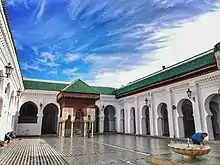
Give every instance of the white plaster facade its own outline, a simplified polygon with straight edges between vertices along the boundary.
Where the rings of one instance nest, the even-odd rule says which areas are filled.
[[[0,6],[0,140],[4,139],[4,135],[7,131],[14,130],[15,120],[15,115],[17,110],[18,112],[19,97],[16,96],[16,91],[19,89],[24,90],[22,79],[22,77],[19,66],[16,53],[13,44],[12,40],[7,23],[6,18],[4,14],[2,4]],[[14,69],[10,78],[3,77],[1,76],[5,76],[5,69],[4,67],[10,62]]]
[[[117,99],[112,95],[101,95],[100,99],[95,103],[99,110],[99,122],[98,132],[103,133],[107,129],[110,131],[129,133],[140,135],[148,133],[153,136],[162,136],[165,129],[164,124],[165,120],[161,113],[161,107],[166,107],[168,118],[168,124],[169,136],[179,138],[185,136],[183,118],[184,115],[181,107],[185,100],[189,100],[187,104],[189,107],[189,102],[192,107],[194,123],[196,132],[203,131],[208,131],[210,139],[214,139],[212,119],[213,115],[216,117],[214,132],[220,133],[220,70],[214,72],[165,86],[118,99]],[[0,76],[5,74],[4,66],[5,66],[10,62],[14,68],[13,72],[10,78],[1,78],[0,83],[0,139],[4,139],[4,134],[9,131],[14,130],[17,135],[41,135],[43,112],[44,108],[49,104],[53,104],[58,108],[57,119],[59,118],[60,108],[56,100],[57,91],[24,90],[22,76],[10,33],[6,21],[3,10],[1,5],[0,10],[1,14],[0,19]],[[30,101],[33,102],[37,108],[37,123],[28,124],[24,123],[18,123],[19,110],[23,104]],[[105,116],[106,107],[111,107],[107,115],[109,122],[105,129]],[[192,96],[190,100],[186,92],[188,88],[192,91]],[[16,91],[21,88],[22,94],[20,97],[16,96]],[[218,66],[220,66],[219,60],[217,60]],[[148,99],[148,103],[145,102],[146,98]],[[148,110],[144,109],[148,106]]]

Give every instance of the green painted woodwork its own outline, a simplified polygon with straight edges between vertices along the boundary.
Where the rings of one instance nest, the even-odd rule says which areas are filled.
[[[81,80],[79,79],[78,79],[74,81],[73,82],[63,89],[60,91],[66,92],[70,92],[81,93],[96,94],[100,94],[100,92],[99,92],[92,87],[87,84]]]
[[[165,71],[154,75],[145,79],[144,79],[118,89],[113,93],[117,96],[120,96],[127,93],[137,89],[140,88],[156,83],[160,82],[161,81],[166,80],[170,78],[176,77],[182,74],[188,73],[189,72],[200,68],[211,64],[214,64],[216,61],[215,57],[213,52],[210,53],[206,55],[202,56],[201,56],[197,58],[179,65],[175,67],[169,69]]]

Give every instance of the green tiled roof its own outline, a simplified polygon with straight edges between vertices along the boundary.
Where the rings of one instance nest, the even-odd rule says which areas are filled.
[[[70,92],[83,93],[96,94],[100,94],[100,92],[99,92],[92,87],[87,84],[81,80],[79,79],[78,79],[74,81],[63,89],[60,91],[66,92]]]
[[[212,50],[212,52],[194,59],[192,60],[179,65],[171,68],[163,72],[161,72],[159,73],[146,78],[135,82],[121,88],[117,89],[114,93],[116,96],[120,96],[127,93],[140,88],[162,81],[178,76],[200,68],[208,65],[213,64],[216,62],[215,56],[213,52]]]
[[[110,95],[113,94],[114,90],[115,92],[115,88],[107,87],[91,86],[102,94],[106,95]]]
[[[69,84],[54,82],[48,82],[37,80],[39,81],[31,80],[23,80],[24,85],[25,89],[38,90],[56,91],[60,91],[69,85]],[[114,91],[116,89],[109,87],[104,87],[94,86],[90,86],[92,87],[97,91],[102,94],[107,95],[111,95]]]
[[[68,84],[61,83],[47,82],[42,81],[28,80],[23,80],[24,86],[25,89],[38,90],[56,91],[60,91],[65,88]]]

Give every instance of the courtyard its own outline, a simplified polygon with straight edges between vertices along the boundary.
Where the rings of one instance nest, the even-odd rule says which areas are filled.
[[[170,151],[167,145],[170,141],[167,139],[163,139],[146,137],[132,136],[128,135],[110,134],[105,135],[96,135],[91,139],[79,137],[73,138],[58,138],[54,137],[34,138],[26,138],[16,139],[6,147],[0,151],[0,165],[12,165],[16,164],[23,165],[69,165],[115,165],[113,164],[122,165],[147,165],[151,164],[146,161],[147,156],[151,154],[156,155],[163,155],[170,154]],[[212,150],[209,155],[198,159],[200,160],[194,164],[210,164],[217,165],[216,162],[219,162],[219,152],[220,146],[211,144]]]

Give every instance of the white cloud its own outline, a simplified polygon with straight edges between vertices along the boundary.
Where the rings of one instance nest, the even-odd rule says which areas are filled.
[[[68,63],[78,60],[80,57],[80,55],[78,54],[67,54],[67,55],[64,59],[65,62]]]
[[[37,71],[41,71],[45,70],[38,65],[33,63],[32,64],[25,62],[20,64],[22,65],[21,66],[22,70],[29,72],[32,72],[33,70]]]
[[[55,75],[59,72],[56,70],[51,70],[53,71],[49,71],[48,74],[51,75]]]
[[[76,76],[77,73],[76,73],[78,70],[78,68],[74,68],[70,69],[65,69],[63,70],[63,74],[67,75],[67,77],[68,75],[70,79],[71,79]]]
[[[59,65],[59,64],[55,62],[57,58],[56,55],[54,55],[48,52],[42,52],[38,61],[39,61],[40,64],[45,65],[50,67],[54,67]]]
[[[219,31],[220,27],[219,21],[220,15],[220,11],[213,12],[207,13],[196,18],[190,20],[186,20],[180,24],[177,28],[167,29],[162,29],[156,33],[156,37],[164,37],[165,41],[162,45],[157,46],[164,46],[163,48],[159,49],[154,52],[150,54],[146,54],[145,57],[151,57],[155,60],[148,61],[146,60],[144,65],[137,66],[133,69],[129,71],[125,70],[106,71],[106,72],[96,74],[94,84],[108,86],[119,87],[137,79],[145,76],[153,72],[157,71],[161,69],[163,65],[168,66],[176,63],[203,52],[212,48],[216,43],[220,41],[220,35]],[[94,65],[95,65],[101,61],[104,63],[108,63],[108,59],[100,59],[96,58],[97,62],[93,59]]]

